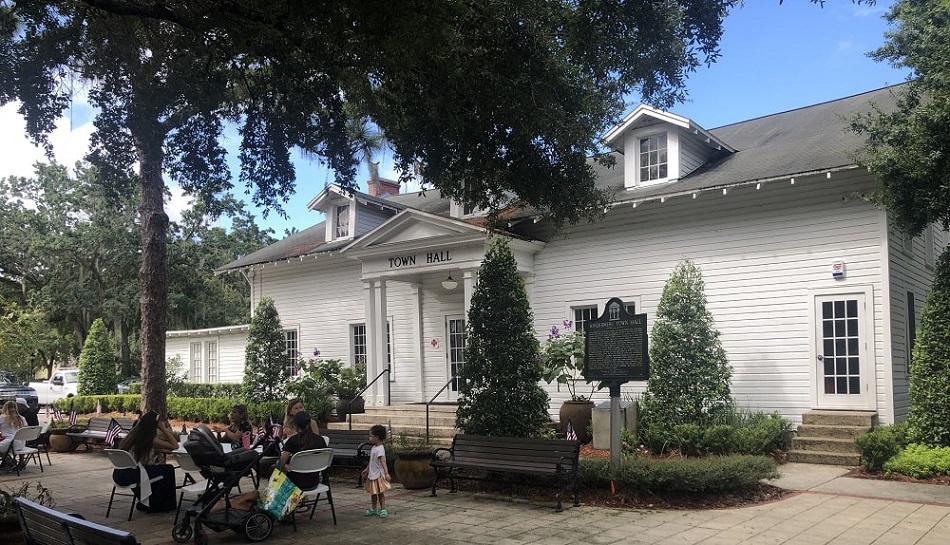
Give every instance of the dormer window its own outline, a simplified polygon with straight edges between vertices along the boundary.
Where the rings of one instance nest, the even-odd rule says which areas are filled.
[[[345,238],[349,236],[350,230],[350,204],[340,205],[336,206],[335,225],[336,223],[336,238]]]
[[[642,183],[666,179],[668,176],[668,161],[667,136],[665,133],[644,137],[639,139],[639,164],[640,182]]]

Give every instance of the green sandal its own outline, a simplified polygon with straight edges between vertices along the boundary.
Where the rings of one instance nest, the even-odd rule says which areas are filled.
[[[364,515],[367,516],[375,516],[381,513],[376,509],[367,509]]]
[[[388,510],[384,508],[379,511],[379,516],[382,518],[387,518],[389,515]]]

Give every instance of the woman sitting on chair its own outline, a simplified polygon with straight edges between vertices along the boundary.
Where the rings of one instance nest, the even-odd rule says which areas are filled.
[[[301,398],[297,397],[288,400],[283,427],[283,439],[286,440],[298,432],[297,426],[294,423],[294,416],[302,411],[305,412],[305,407]],[[310,428],[313,433],[319,436],[320,432],[319,427],[316,421],[311,419]]]
[[[218,430],[221,435],[222,442],[231,442],[232,449],[236,449],[249,446],[254,436],[253,427],[249,420],[247,406],[243,404],[235,404],[231,410],[230,419],[230,425],[226,428]],[[247,439],[247,444],[245,444],[245,436]]]
[[[308,412],[300,411],[294,415],[293,420],[297,432],[285,441],[278,465],[281,470],[287,473],[289,479],[297,486],[303,490],[308,490],[319,484],[320,475],[316,473],[302,473],[298,474],[292,473],[293,468],[288,465],[292,455],[302,451],[327,447],[326,443],[323,437],[313,432],[310,424],[312,420]]]
[[[159,422],[158,414],[151,410],[140,418],[138,422],[121,442],[118,448],[129,452],[134,460],[144,467],[150,479],[161,475],[161,479],[151,483],[151,494],[146,498],[141,498],[137,509],[148,512],[167,512],[176,510],[175,467],[165,463],[164,454],[158,451],[171,451],[179,448],[178,435],[172,431],[166,422]],[[139,468],[114,469],[113,479],[117,484],[126,485],[140,482],[141,472]],[[141,491],[140,486],[135,491]]]
[[[0,414],[0,457],[4,456],[11,448],[14,436],[19,429],[26,426],[26,421],[20,416],[15,401],[7,401],[2,408],[2,414]],[[11,450],[11,458],[3,458],[3,462],[7,463],[6,469],[14,469],[14,465],[9,463],[9,459],[13,459]],[[17,441],[16,448],[22,448],[25,446],[25,441]]]

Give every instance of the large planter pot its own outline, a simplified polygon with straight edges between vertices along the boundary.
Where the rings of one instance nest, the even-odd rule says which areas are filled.
[[[351,400],[349,399],[339,399],[335,405],[337,415],[340,420],[345,419],[348,414],[360,414],[365,412],[365,401],[362,397],[358,397]]]
[[[432,449],[428,448],[396,450],[395,471],[396,479],[407,489],[418,489],[431,488],[436,476],[435,470],[430,464]]]
[[[74,438],[68,436],[63,433],[50,433],[49,440],[50,448],[56,452],[63,453],[71,452],[75,451],[78,445],[73,439]]]
[[[562,405],[559,411],[560,433],[566,433],[568,422],[570,421],[578,438],[582,444],[589,442],[590,440],[587,429],[592,417],[592,411],[595,403],[588,401],[565,401]]]

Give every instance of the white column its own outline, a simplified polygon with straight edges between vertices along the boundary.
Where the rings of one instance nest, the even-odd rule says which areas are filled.
[[[418,283],[411,284],[413,319],[412,327],[413,343],[413,352],[415,355],[414,377],[410,377],[417,385],[416,402],[422,402],[427,401],[425,385],[425,343],[423,337],[423,313],[424,289],[423,284]]]
[[[375,280],[363,281],[364,295],[367,361],[366,364],[367,380],[370,380],[378,374],[376,367],[378,349],[375,332],[378,326]],[[373,395],[374,387],[370,387],[368,391],[364,393],[364,398],[369,406],[373,406]]]
[[[382,279],[378,281],[376,301],[377,310],[376,319],[376,325],[374,333],[376,348],[377,346],[375,372],[370,378],[373,378],[384,370],[387,365],[387,308],[386,281]],[[372,390],[373,406],[389,405],[389,389],[390,379],[387,374],[379,379]]]
[[[470,310],[471,302],[477,278],[477,271],[473,270],[465,270],[463,273],[463,292],[464,318],[467,325],[469,310]]]

